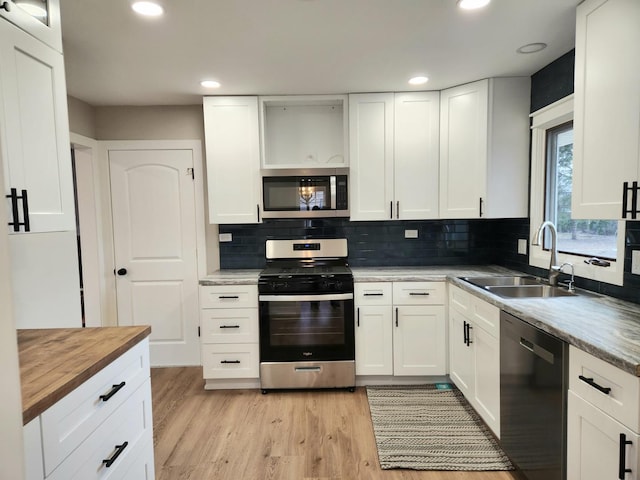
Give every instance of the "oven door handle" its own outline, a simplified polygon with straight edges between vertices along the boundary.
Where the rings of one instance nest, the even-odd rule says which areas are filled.
[[[314,301],[348,300],[352,300],[354,298],[353,293],[346,293],[342,294],[332,294],[310,295],[259,295],[259,301],[270,302],[291,302]]]

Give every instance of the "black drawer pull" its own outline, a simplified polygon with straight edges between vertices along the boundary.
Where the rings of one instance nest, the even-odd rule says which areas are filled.
[[[219,296],[219,299],[239,299],[239,296],[237,295],[233,295],[229,296]]]
[[[596,383],[593,378],[589,378],[582,376],[584,375],[579,375],[579,379],[584,382],[603,393],[608,395],[611,391],[611,388],[607,387],[603,387]]]
[[[105,402],[109,400],[111,398],[120,390],[126,385],[125,381],[120,382],[122,383],[116,385],[112,385],[112,389],[106,394],[102,395],[100,395],[100,399]]]
[[[238,325],[222,325],[218,328],[223,329],[238,329],[241,327]]]
[[[224,364],[239,364],[241,363],[240,360],[223,360],[219,363]]]
[[[618,480],[625,480],[625,473],[631,473],[633,469],[626,468],[626,445],[630,445],[634,442],[626,440],[626,435],[622,433],[620,434],[619,451],[619,471]]]
[[[109,458],[102,461],[106,468],[108,468],[114,463],[121,453],[125,450],[128,445],[128,443],[126,440],[123,444],[115,446],[116,450],[114,454]]]
[[[381,293],[364,293],[363,296],[382,296],[385,294]]]
[[[412,296],[428,296],[431,294],[427,292],[410,292],[409,295]]]

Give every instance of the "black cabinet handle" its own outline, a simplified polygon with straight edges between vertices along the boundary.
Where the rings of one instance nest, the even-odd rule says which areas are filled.
[[[409,295],[412,296],[428,296],[431,294],[427,292],[410,292]]]
[[[626,435],[622,433],[620,434],[619,451],[619,465],[618,480],[624,480],[626,473],[631,473],[633,469],[626,468],[626,445],[631,445],[633,441],[626,440]]]
[[[223,360],[219,363],[224,364],[239,364],[241,363],[240,360]]]
[[[11,10],[11,3],[7,1],[5,1],[0,4],[0,9],[3,9],[10,13]]]
[[[122,381],[121,383],[116,385],[112,385],[112,389],[106,394],[102,395],[99,396],[100,400],[106,402],[111,398],[120,390],[126,385],[126,381]]]
[[[398,327],[399,325],[399,310],[397,306],[395,310],[395,314],[396,312],[395,326]]]
[[[11,199],[11,209],[13,220],[7,224],[13,227],[13,232],[19,232],[20,226],[24,226],[24,232],[30,232],[30,225],[28,201],[28,195],[26,190],[21,190],[21,195],[17,195],[17,189],[11,187],[10,194],[4,197]],[[22,200],[23,212],[23,222],[20,223],[18,207],[18,199]]]
[[[622,218],[625,219],[627,218],[627,214],[631,214],[631,219],[637,219],[638,209],[638,191],[640,188],[637,181],[633,181],[630,187],[628,182],[624,182],[623,185],[622,212]],[[628,195],[631,191],[631,204],[629,207],[629,200]]]
[[[19,232],[20,222],[19,223],[18,204],[18,198],[17,191],[14,187],[10,189],[10,194],[5,196],[11,200],[12,221],[7,224],[13,227],[13,232]]]
[[[220,297],[219,295],[219,299],[239,299],[239,297],[238,295],[224,296],[221,295]]]
[[[357,327],[361,326],[360,325],[360,308],[357,308]]]
[[[394,202],[390,201],[390,219],[393,219],[393,203]]]
[[[396,210],[396,219],[399,219],[399,201],[397,201]]]
[[[479,217],[482,217],[483,215],[483,200],[481,196],[479,199]]]
[[[238,329],[241,327],[238,325],[222,325],[218,328],[223,329]]]
[[[257,222],[260,223],[260,209],[259,204],[256,205],[257,211]]]
[[[385,294],[381,293],[364,293],[363,296],[382,296]]]
[[[126,440],[123,444],[115,446],[116,450],[114,454],[109,458],[102,461],[106,468],[108,468],[114,463],[121,453],[125,450],[128,445],[128,443]]]
[[[584,382],[588,384],[592,387],[607,395],[611,392],[611,388],[607,387],[603,387],[595,382],[593,378],[589,378],[582,376],[584,375],[579,375],[579,379]]]
[[[471,324],[465,321],[463,321],[463,330],[464,342],[466,346],[470,346],[471,343],[473,343],[470,339],[470,334]]]
[[[463,321],[463,342],[466,346],[467,344],[467,322],[465,321]]]
[[[473,328],[470,323],[467,323],[467,346],[470,346],[471,342],[472,343],[474,342],[470,340],[470,330]]]

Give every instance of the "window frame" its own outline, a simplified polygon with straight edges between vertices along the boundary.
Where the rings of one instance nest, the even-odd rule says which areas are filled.
[[[573,120],[574,116],[574,100],[572,94],[531,114],[532,123],[531,150],[530,224],[529,259],[529,264],[536,267],[548,269],[550,261],[550,251],[532,244],[538,228],[545,219],[546,199],[546,180],[547,130],[552,129]],[[600,267],[585,263],[585,257],[564,253],[558,253],[558,260],[559,264],[567,262],[573,264],[576,276],[617,285],[623,285],[625,236],[626,221],[618,221],[617,250],[617,259],[608,267]]]

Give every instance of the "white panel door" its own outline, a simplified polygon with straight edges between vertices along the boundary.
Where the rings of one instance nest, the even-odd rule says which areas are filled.
[[[27,191],[30,226],[30,232],[74,231],[75,227],[74,201],[64,64],[62,55],[4,20],[0,24],[0,38],[4,39],[0,46],[0,146],[5,162],[5,188],[7,195],[11,188],[18,189],[18,196],[23,189]],[[20,204],[20,221],[24,220]]]
[[[393,360],[392,323],[391,306],[379,306],[369,305],[356,308],[355,344],[356,352],[356,375],[393,375]]]
[[[478,218],[480,214],[480,200],[486,193],[487,150],[488,134],[488,106],[489,86],[488,79],[441,91],[440,126],[440,218]]]
[[[118,325],[151,325],[150,348],[152,365],[200,365],[198,330],[199,321],[194,188],[191,172],[193,158],[191,150],[110,150],[109,154],[113,216]]]
[[[446,375],[446,332],[444,307],[438,306],[401,306],[394,309],[394,329],[393,334],[394,374],[407,376],[416,375]]]
[[[473,344],[467,345],[465,341],[466,336],[465,332],[466,318],[454,309],[450,309],[449,314],[449,360],[450,358],[449,372],[451,379],[467,398],[471,397],[475,390],[475,354]]]
[[[416,219],[430,219],[439,218],[439,116],[440,102],[439,92],[417,92],[413,93],[395,93],[394,132],[394,192],[396,204],[396,218],[405,220]]]
[[[381,93],[379,94],[355,94],[349,96],[349,111],[350,173],[350,220],[382,220],[394,218],[393,203],[393,116],[394,98],[392,93]]]
[[[477,327],[471,330],[473,338],[475,353],[475,379],[474,406],[499,439],[500,437],[500,344],[499,339],[491,335],[481,328]]]

